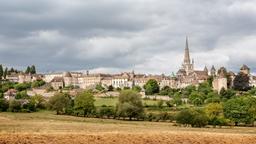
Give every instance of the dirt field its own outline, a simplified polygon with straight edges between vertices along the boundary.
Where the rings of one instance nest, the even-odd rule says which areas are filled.
[[[137,122],[124,121],[80,118],[69,116],[59,116],[55,115],[51,112],[39,112],[41,113],[22,114],[4,113],[0,113],[0,144],[7,144],[20,143],[25,144],[35,143],[60,144],[71,143],[75,144],[86,143],[108,144],[117,143],[123,144],[127,143],[136,144],[154,144],[158,143],[179,144],[228,144],[230,143],[235,144],[252,144],[256,143],[256,128],[224,128],[220,129],[206,128],[201,129],[177,127],[170,123]]]

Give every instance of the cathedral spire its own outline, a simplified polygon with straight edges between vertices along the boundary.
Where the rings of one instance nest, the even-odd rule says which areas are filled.
[[[185,48],[184,61],[185,64],[190,64],[191,63],[190,58],[189,50],[188,41],[188,37],[186,37],[186,44]]]

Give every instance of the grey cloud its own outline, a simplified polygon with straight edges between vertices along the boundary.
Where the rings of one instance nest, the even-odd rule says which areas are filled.
[[[232,70],[237,70],[242,63],[246,63],[255,70],[254,62],[256,58],[252,57],[248,58],[245,51],[252,51],[255,46],[256,6],[256,2],[248,0],[241,1],[237,0],[219,0],[215,1],[205,0],[176,0],[172,1],[166,0],[125,0],[121,1],[115,0],[79,0],[75,1],[61,0],[52,1],[50,0],[12,0],[12,1],[0,1],[0,60],[4,65],[24,67],[30,64],[36,64],[40,71],[44,72],[50,71],[89,69],[112,69],[127,70],[134,69],[139,72],[156,73],[169,73],[178,69],[182,60],[185,38],[188,34],[191,50],[191,54],[195,59],[198,68],[203,68],[205,65],[210,66],[214,64],[219,66],[223,65]],[[237,61],[237,54],[231,47],[235,48],[241,55]],[[247,45],[248,36],[250,40]],[[246,47],[245,49],[238,47]]]

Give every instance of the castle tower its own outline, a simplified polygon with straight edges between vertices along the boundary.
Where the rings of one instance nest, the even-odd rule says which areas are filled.
[[[208,75],[209,72],[207,67],[205,66],[204,70]]]
[[[186,36],[186,41],[185,50],[183,64],[182,63],[182,68],[186,71],[187,75],[192,72],[194,71],[194,59],[191,63],[189,48],[188,43],[188,39]]]
[[[211,69],[211,76],[216,76],[216,70],[214,66],[214,64]]]
[[[246,65],[245,64],[240,68],[240,72],[246,74],[246,75],[250,75],[250,68]]]

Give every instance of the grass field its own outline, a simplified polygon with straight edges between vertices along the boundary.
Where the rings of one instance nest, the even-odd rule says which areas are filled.
[[[256,128],[224,128],[220,129],[206,128],[199,129],[193,128],[176,127],[171,123],[149,122],[125,121],[102,119],[87,118],[68,116],[57,116],[54,112],[44,111],[45,112],[29,113],[0,113],[0,143],[10,144],[15,143],[62,143],[60,144],[69,143],[142,143],[152,143],[150,144],[159,143],[180,143],[184,144],[197,143],[197,144],[204,143],[210,143],[214,144],[229,143],[236,144],[240,143],[247,144],[251,144],[256,142]]]
[[[95,98],[96,102],[95,100],[95,106],[99,107],[103,105],[110,106],[116,106],[116,105],[118,102],[118,98]],[[143,100],[143,104],[145,105],[154,106],[152,105],[157,105],[157,104],[159,100]]]

